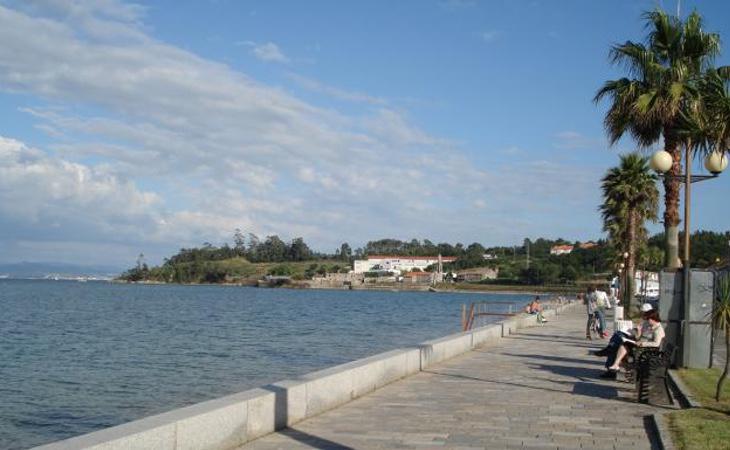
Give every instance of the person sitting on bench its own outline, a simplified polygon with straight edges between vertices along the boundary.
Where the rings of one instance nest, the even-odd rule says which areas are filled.
[[[593,353],[598,356],[606,356],[607,360],[605,366],[608,370],[600,377],[615,379],[621,363],[628,353],[636,347],[659,347],[665,337],[665,333],[662,327],[658,313],[650,304],[644,303],[641,308],[643,321],[640,329],[634,329],[632,333],[628,333],[617,331],[612,337],[607,347]]]

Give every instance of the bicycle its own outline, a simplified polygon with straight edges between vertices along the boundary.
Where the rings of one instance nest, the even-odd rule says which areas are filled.
[[[587,331],[586,338],[592,340],[594,334],[598,338],[602,338],[603,336],[602,332],[600,328],[598,319],[595,313],[590,314],[589,323],[587,327]]]

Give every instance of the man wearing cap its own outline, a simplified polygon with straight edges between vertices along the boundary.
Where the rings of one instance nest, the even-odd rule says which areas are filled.
[[[593,353],[598,356],[606,356],[607,360],[605,366],[608,370],[600,377],[615,379],[621,362],[628,353],[635,347],[659,347],[665,336],[658,313],[649,303],[644,303],[641,307],[642,317],[643,321],[639,329],[634,328],[633,333],[617,332],[613,335],[607,347]]]

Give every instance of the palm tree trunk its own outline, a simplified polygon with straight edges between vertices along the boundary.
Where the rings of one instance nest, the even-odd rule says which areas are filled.
[[[730,327],[726,323],[725,332],[726,356],[725,361],[725,365],[724,370],[720,377],[718,381],[715,399],[719,403],[723,386],[728,374],[730,367]]]
[[[665,267],[671,269],[676,269],[680,267],[679,248],[679,208],[680,186],[679,176],[682,168],[681,159],[681,148],[680,143],[675,134],[667,128],[664,132],[665,150],[672,155],[673,160],[673,164],[667,175],[664,179],[665,199],[664,225],[665,229]]]
[[[627,232],[628,242],[628,252],[626,280],[626,288],[627,292],[625,294],[627,311],[630,315],[633,310],[632,306],[635,289],[636,251],[636,237],[637,215],[636,210],[632,209],[628,211],[628,228]]]

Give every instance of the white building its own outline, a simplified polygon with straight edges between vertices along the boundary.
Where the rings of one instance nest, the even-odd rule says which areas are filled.
[[[645,272],[638,269],[635,274],[635,283],[636,295],[651,297],[658,297],[660,288],[659,281],[659,274],[656,272]]]
[[[659,275],[657,272],[645,272],[640,270],[636,270],[634,280],[635,296],[644,296],[650,298],[658,297],[660,292]],[[619,288],[620,281],[619,277],[613,277],[611,284],[612,289],[616,289]]]
[[[573,251],[574,247],[575,246],[569,245],[556,245],[551,248],[550,253],[552,255],[558,255],[569,254]]]
[[[380,270],[385,271],[403,273],[410,272],[417,268],[423,271],[428,267],[439,263],[439,256],[397,256],[375,255],[369,256],[367,260],[354,260],[353,273],[361,273]],[[449,263],[455,261],[457,257],[441,257],[442,263]]]

